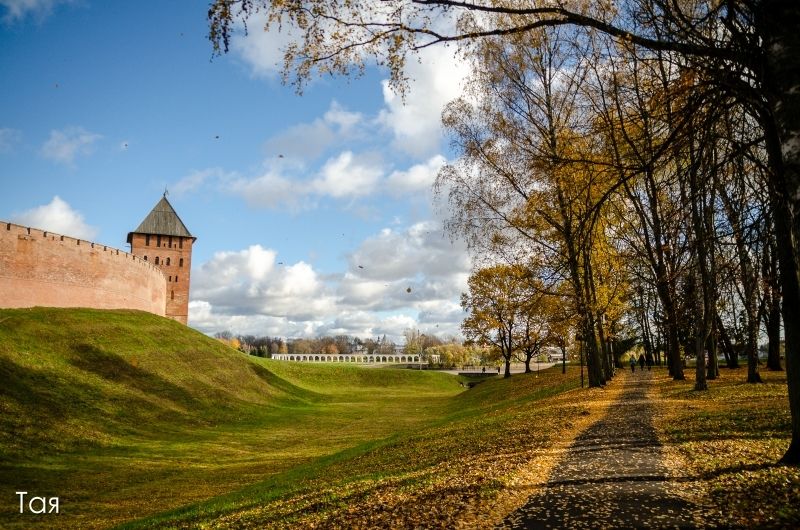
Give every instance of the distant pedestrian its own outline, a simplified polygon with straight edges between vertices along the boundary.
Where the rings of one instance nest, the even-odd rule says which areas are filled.
[[[646,356],[646,363],[648,370],[649,372],[654,364],[654,362],[653,355],[649,352]]]
[[[633,374],[634,373],[635,373],[636,360],[634,356],[632,354],[630,357],[630,366]]]
[[[482,368],[482,373],[486,374],[484,373],[486,373],[486,368],[484,365]]]
[[[638,361],[642,372],[644,369],[645,363],[646,363],[645,359],[644,354],[640,354]]]

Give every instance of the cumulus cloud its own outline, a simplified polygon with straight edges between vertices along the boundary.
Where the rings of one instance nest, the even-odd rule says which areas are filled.
[[[235,179],[226,188],[231,192],[242,197],[250,206],[295,211],[312,208],[316,204],[315,198],[310,196],[311,191],[308,183],[285,172],[285,168],[279,164],[270,164],[262,175],[250,179],[244,178]]]
[[[98,134],[90,132],[81,127],[69,127],[62,130],[51,130],[49,139],[42,145],[41,154],[45,157],[52,160],[57,163],[68,165],[73,165],[77,156],[87,156],[93,152],[94,144],[103,137]]]
[[[398,197],[418,194],[430,190],[439,170],[447,161],[442,155],[435,155],[425,162],[414,165],[407,169],[393,171],[387,175],[387,169],[381,155],[375,152],[357,153],[347,150],[327,159],[316,171],[311,172],[300,162],[287,159],[269,160],[265,162],[264,172],[256,177],[246,178],[215,168],[192,173],[177,183],[173,189],[178,193],[194,189],[214,178],[226,191],[241,196],[251,207],[301,211],[315,208],[324,197],[342,200],[360,198],[382,194]],[[362,207],[366,219],[374,217],[374,208]]]
[[[430,190],[441,167],[445,165],[447,161],[443,155],[435,155],[426,162],[421,164],[417,164],[405,171],[394,171],[387,179],[386,185],[388,190],[395,195],[412,193]]]
[[[456,56],[452,48],[439,46],[427,48],[421,52],[419,61],[410,61],[407,66],[407,74],[411,79],[409,90],[404,100],[391,89],[388,80],[383,81],[383,95],[386,108],[379,114],[379,121],[391,131],[396,148],[413,156],[420,158],[439,152],[442,138],[441,115],[447,103],[461,95],[464,82],[470,71],[469,64]]]
[[[277,262],[277,251],[257,245],[238,251],[218,252],[212,259],[193,270],[190,316],[190,324],[206,332],[229,330],[239,333],[265,334],[288,337],[346,334],[367,338],[385,334],[393,340],[400,341],[404,330],[412,328],[440,335],[457,335],[461,318],[458,300],[461,292],[465,290],[470,264],[466,249],[442,237],[441,228],[433,221],[418,223],[404,230],[385,229],[364,241],[348,258],[347,271],[323,276],[306,262],[283,265]]]
[[[354,155],[350,150],[340,153],[337,157],[328,160],[321,169],[319,177],[311,183],[313,190],[318,194],[331,196],[337,198],[367,195],[373,192],[383,172],[379,158],[371,154]]]
[[[12,219],[16,223],[81,239],[93,240],[99,231],[94,227],[87,224],[81,214],[75,210],[66,202],[56,195],[49,204],[36,207],[18,214],[13,214]]]
[[[0,128],[0,153],[8,153],[13,151],[14,147],[20,140],[22,136],[21,132],[15,129],[9,128]]]
[[[350,151],[344,151],[330,158],[310,177],[303,175],[308,172],[302,164],[289,160],[267,161],[264,173],[254,178],[232,178],[226,182],[225,187],[228,191],[241,196],[250,206],[283,209],[296,211],[310,209],[316,206],[320,198],[349,199],[371,194],[378,188],[384,173],[382,161],[375,153],[354,153]]]
[[[310,265],[302,262],[287,266],[279,265],[275,263],[276,251],[256,245],[240,251],[217,252],[212,259],[193,271],[192,290],[192,299],[206,301],[212,304],[216,312],[230,315],[253,314],[282,317],[291,320],[313,320],[316,314],[329,314],[332,302],[324,284]]]

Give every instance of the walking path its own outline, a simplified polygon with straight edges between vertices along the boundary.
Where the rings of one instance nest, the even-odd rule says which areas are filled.
[[[616,374],[621,380],[613,383],[625,385],[620,398],[610,406],[606,414],[578,436],[551,474],[548,481],[542,490],[528,499],[526,504],[508,516],[499,527],[516,529],[579,528],[696,528],[692,515],[697,508],[669,491],[670,479],[652,421],[654,405],[647,397],[647,388],[652,376],[651,372],[642,372],[637,369],[635,375],[627,371]]]

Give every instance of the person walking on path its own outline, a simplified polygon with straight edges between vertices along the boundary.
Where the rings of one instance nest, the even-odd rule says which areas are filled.
[[[648,353],[646,356],[646,364],[649,372],[651,370],[653,365],[654,365],[654,361],[652,353]]]
[[[644,354],[640,354],[638,361],[642,372],[644,370],[645,362],[646,362],[645,359]]]
[[[632,373],[635,373],[636,360],[634,356],[632,354],[630,357],[630,365]]]

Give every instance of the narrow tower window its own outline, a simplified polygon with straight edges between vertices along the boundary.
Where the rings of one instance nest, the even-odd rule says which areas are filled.
[[[159,258],[158,255],[155,259],[155,265],[159,265]]]
[[[179,263],[179,267],[183,267],[184,261],[184,259],[182,258],[180,258]]]
[[[168,256],[166,259],[166,265],[169,266],[170,264],[170,259]]]
[[[182,249],[183,247],[183,237],[179,237],[179,248]]]
[[[157,241],[156,243],[157,247],[161,247],[161,236],[159,235],[157,235]]]
[[[168,247],[171,248],[172,248],[173,245],[172,240],[172,236],[169,236],[168,239]]]
[[[151,235],[147,234],[145,236],[145,245],[148,246],[150,245],[150,236]]]
[[[175,290],[171,291],[171,300],[174,300],[174,291]]]
[[[144,259],[144,261],[148,261],[148,258],[145,254]]]

